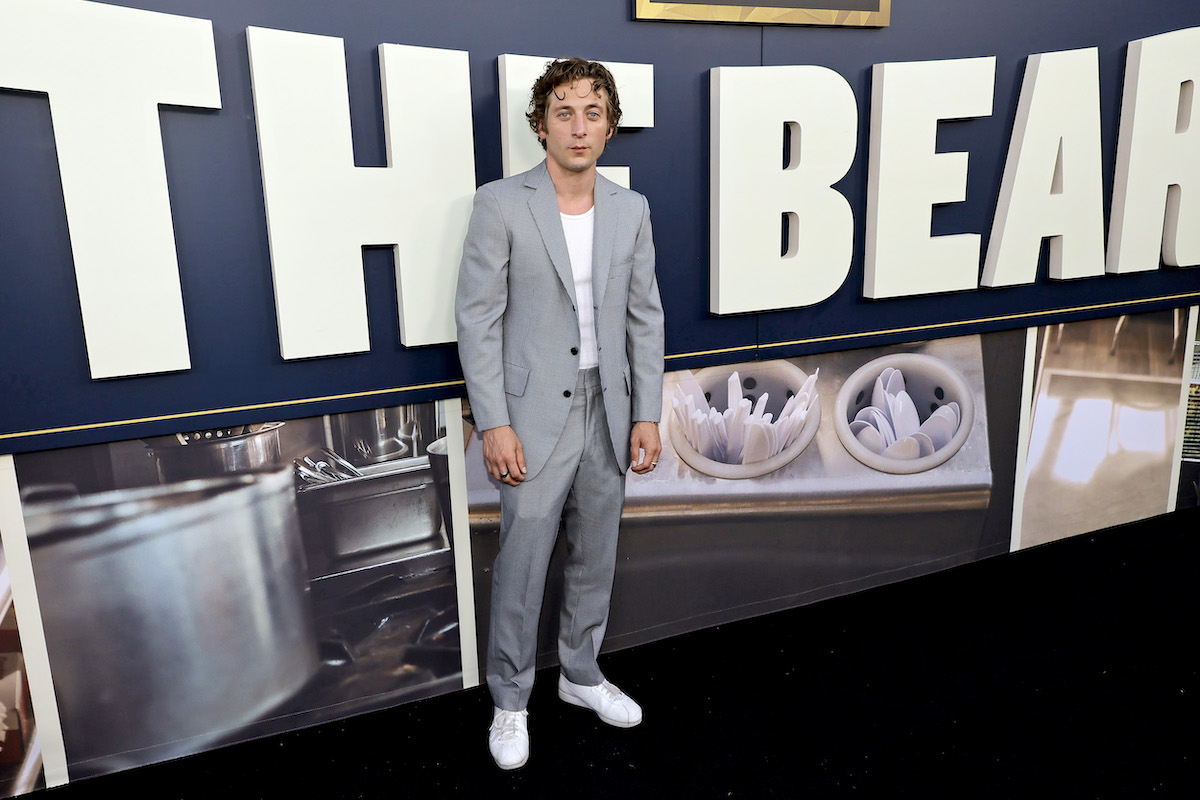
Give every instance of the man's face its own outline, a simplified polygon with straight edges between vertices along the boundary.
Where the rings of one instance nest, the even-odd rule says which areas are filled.
[[[577,173],[593,168],[612,134],[608,121],[607,100],[603,89],[594,91],[591,80],[580,80],[570,84],[560,84],[550,93],[546,107],[545,118],[539,125],[538,134],[546,143],[547,158],[564,170]]]

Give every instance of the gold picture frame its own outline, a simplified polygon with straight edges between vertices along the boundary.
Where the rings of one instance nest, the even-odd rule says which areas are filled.
[[[884,27],[890,24],[890,0],[772,0],[760,0],[760,5],[744,5],[737,2],[682,3],[657,0],[635,0],[634,9],[635,19],[678,21],[867,27]]]

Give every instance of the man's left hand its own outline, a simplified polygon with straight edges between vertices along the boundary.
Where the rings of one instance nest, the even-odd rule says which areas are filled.
[[[658,425],[652,422],[642,421],[634,423],[631,435],[631,462],[633,473],[642,474],[652,471],[657,465],[662,449]]]

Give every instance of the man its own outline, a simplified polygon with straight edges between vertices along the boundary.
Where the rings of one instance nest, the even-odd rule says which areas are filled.
[[[596,163],[621,118],[617,90],[610,72],[599,63],[573,59],[552,62],[534,85],[528,119],[546,151],[547,159],[529,172],[488,184],[478,189],[461,262],[456,302],[459,350],[475,425],[482,433],[484,457],[489,474],[501,484],[500,549],[493,568],[487,683],[495,705],[488,746],[501,769],[520,768],[528,758],[527,702],[533,685],[539,618],[548,566],[561,522],[568,542],[559,630],[559,696],[566,702],[592,709],[607,723],[626,728],[641,722],[641,707],[604,678],[596,659],[606,628],[627,469],[643,475],[655,468],[661,449],[658,427],[662,399],[663,317],[656,279],[649,211],[645,198],[597,175]]]

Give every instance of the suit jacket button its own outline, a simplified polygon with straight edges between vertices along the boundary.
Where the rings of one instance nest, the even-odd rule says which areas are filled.
[[[580,350],[576,347],[572,347],[569,352],[573,355],[578,355],[579,351]]]
[[[569,398],[571,395],[571,391],[567,390],[563,391],[563,396]]]

